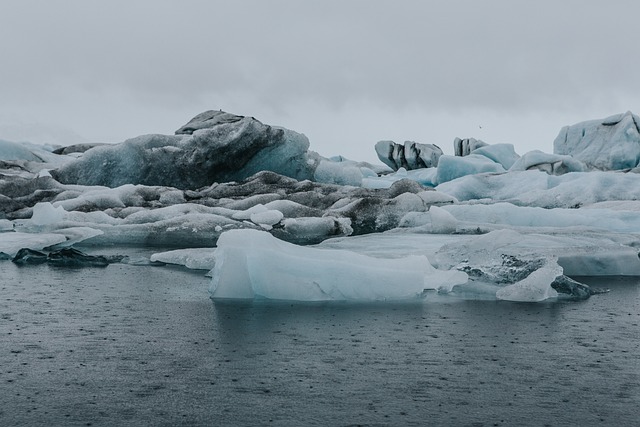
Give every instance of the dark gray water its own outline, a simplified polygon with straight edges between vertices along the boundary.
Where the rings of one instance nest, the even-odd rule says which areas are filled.
[[[640,400],[640,280],[590,281],[611,288],[611,292],[582,302],[560,301],[538,304],[461,300],[448,296],[429,295],[426,301],[401,304],[359,304],[213,303],[207,295],[208,278],[179,269],[112,265],[104,269],[60,269],[45,265],[19,268],[8,261],[0,262],[0,425],[339,425],[362,424],[393,425],[637,425]]]

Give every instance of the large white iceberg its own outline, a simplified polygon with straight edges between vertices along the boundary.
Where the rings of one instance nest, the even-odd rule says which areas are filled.
[[[466,283],[467,274],[457,271],[441,271],[434,268],[425,256],[410,256],[398,259],[381,259],[342,250],[330,250],[298,246],[278,240],[266,232],[250,230],[233,230],[225,233],[220,237],[215,255],[216,264],[212,272],[213,276],[210,291],[212,298],[217,299],[231,298],[236,299],[260,298],[302,301],[347,300],[367,301],[412,299],[420,296],[425,289],[450,289],[457,284]]]
[[[570,155],[594,168],[604,170],[617,170],[634,168],[640,164],[640,117],[628,111],[626,113],[614,115],[603,120],[592,120],[578,123],[574,125],[563,127],[554,142],[554,154]]]

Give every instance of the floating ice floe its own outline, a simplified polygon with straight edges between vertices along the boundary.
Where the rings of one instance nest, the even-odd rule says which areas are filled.
[[[438,235],[419,233],[411,229],[397,229],[387,232],[354,237],[330,239],[317,246],[323,248],[340,249],[387,259],[412,255],[422,255],[427,257],[434,266],[442,270],[458,269],[469,274],[469,282],[454,287],[453,292],[489,297],[523,301],[537,301],[543,296],[550,298],[555,295],[556,288],[573,296],[583,297],[584,286],[573,294],[571,289],[561,286],[567,275],[616,276],[640,276],[640,262],[637,249],[629,245],[637,243],[638,239],[631,236],[580,231],[545,234],[541,228],[539,233],[523,233],[508,229],[498,230],[481,235],[447,234]],[[518,283],[517,292],[505,291],[497,292],[501,289]],[[558,276],[546,281],[547,275],[543,271],[559,272]],[[528,280],[522,281],[539,269],[545,269]]]
[[[216,263],[212,273],[213,277],[210,289],[211,296],[215,299],[248,299],[259,298],[302,301],[347,300],[369,301],[409,299],[418,298],[427,289],[449,288],[467,281],[467,275],[458,271],[440,271],[431,266],[425,256],[411,256],[399,259],[380,259],[342,250],[327,250],[293,245],[279,240],[265,232],[249,230],[228,231],[220,237],[215,255]]]
[[[64,242],[67,240],[65,236],[61,234],[43,233],[30,233],[9,232],[0,234],[0,252],[7,254],[11,258],[15,256],[20,249],[26,248],[34,250],[41,250],[47,247]]]
[[[150,260],[152,262],[159,262],[184,266],[189,269],[206,270],[211,270],[215,264],[214,248],[195,248],[193,249],[184,249],[155,253],[151,255]]]

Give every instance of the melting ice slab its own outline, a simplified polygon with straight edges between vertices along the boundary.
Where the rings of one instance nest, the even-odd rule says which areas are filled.
[[[345,300],[358,300],[365,301],[410,299],[419,297],[425,289],[439,289],[450,290],[454,285],[466,283],[467,275],[459,270],[443,271],[435,269],[424,256],[410,256],[398,259],[381,259],[343,250],[332,250],[298,246],[280,240],[265,232],[254,230],[230,230],[221,235],[215,255],[216,263],[212,273],[213,277],[210,291],[212,298],[252,299],[257,298],[304,301]]]

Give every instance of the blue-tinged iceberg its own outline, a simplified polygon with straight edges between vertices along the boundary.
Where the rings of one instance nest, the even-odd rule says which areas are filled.
[[[636,168],[640,163],[640,117],[628,111],[626,113],[613,115],[605,119],[587,121],[563,127],[554,142],[554,154],[569,155],[593,168],[603,170],[618,170]]]
[[[329,250],[298,246],[281,241],[265,232],[249,230],[236,230],[223,233],[219,240],[215,256],[215,264],[210,292],[213,299],[245,299],[262,298],[280,300],[311,301],[340,300],[363,301],[398,300],[419,298],[425,289],[450,289],[457,284],[467,282],[467,274],[456,270],[444,271],[435,269],[424,256],[409,256],[397,259],[381,259],[342,250]]]
[[[309,140],[303,135],[287,129],[269,126],[251,117],[238,116],[220,111],[208,111],[197,116],[179,130],[176,135],[143,135],[118,144],[101,146],[90,149],[80,158],[63,166],[51,173],[61,183],[115,187],[127,184],[161,185],[185,189],[193,189],[221,182],[242,180],[260,171],[267,170],[298,179],[311,179],[316,165],[314,160],[308,156]]]

